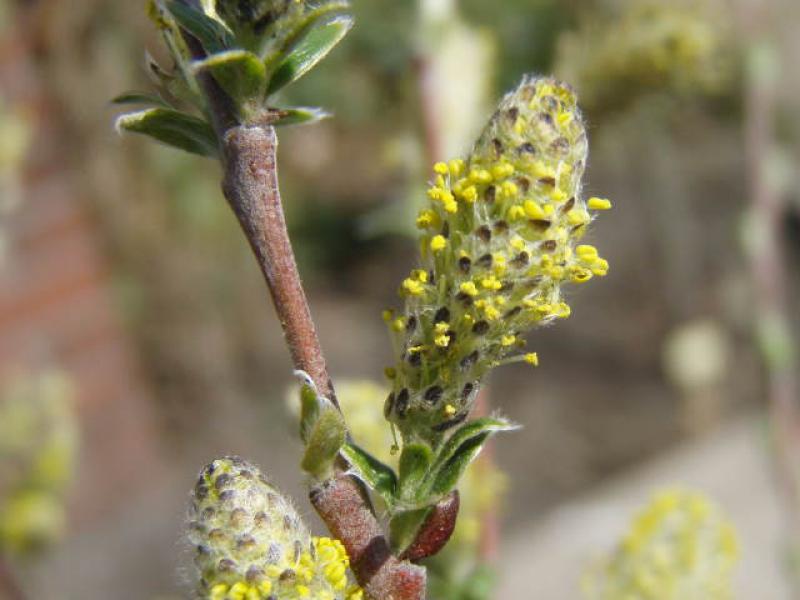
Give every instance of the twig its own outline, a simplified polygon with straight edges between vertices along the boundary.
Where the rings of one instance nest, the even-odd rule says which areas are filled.
[[[255,254],[268,285],[295,367],[307,372],[319,390],[326,390],[335,404],[335,396],[297,268],[287,230],[279,191],[276,160],[277,139],[273,126],[234,126],[222,133],[224,170],[223,191],[236,215]],[[422,600],[425,595],[425,570],[392,556],[388,543],[374,514],[370,501],[358,482],[346,475],[341,474],[312,491],[312,502],[333,535],[342,541],[352,558],[352,571],[371,600]]]

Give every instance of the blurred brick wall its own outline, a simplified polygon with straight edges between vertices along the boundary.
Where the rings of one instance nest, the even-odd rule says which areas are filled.
[[[64,153],[82,151],[55,143],[59,126],[56,106],[41,87],[28,48],[13,39],[0,40],[0,94],[5,103],[20,106],[30,113],[35,130],[32,149],[22,176],[23,185],[22,202],[10,215],[1,216],[9,250],[0,265],[0,376],[9,370],[55,368],[65,371],[75,388],[82,435],[80,473],[73,494],[73,519],[80,523],[108,514],[126,500],[134,499],[144,483],[152,484],[159,479],[160,472],[151,398],[118,315],[109,283],[109,265],[104,256],[91,214],[77,184],[80,174],[66,171]]]

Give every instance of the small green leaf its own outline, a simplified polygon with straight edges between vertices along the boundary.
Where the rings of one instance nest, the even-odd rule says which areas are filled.
[[[237,49],[213,54],[204,60],[193,63],[192,68],[195,74],[205,71],[210,72],[214,78],[227,93],[240,105],[249,101],[259,101],[263,98],[267,82],[265,65],[256,55],[246,51]]]
[[[347,443],[342,447],[341,454],[350,465],[353,472],[368,487],[380,495],[389,507],[393,504],[395,492],[397,485],[397,478],[393,469],[353,443]]]
[[[345,443],[347,432],[343,416],[336,408],[328,408],[321,413],[308,437],[306,449],[301,465],[302,469],[318,480],[328,479],[332,474],[334,463],[341,449]]]
[[[401,498],[413,498],[419,490],[420,484],[425,477],[427,473],[433,458],[433,453],[430,447],[424,443],[412,443],[404,445],[399,462],[399,485]]]
[[[278,65],[269,83],[268,93],[272,94],[301,77],[312,68],[330,52],[346,34],[353,25],[353,19],[348,15],[340,15],[333,18],[311,26],[305,35],[293,46],[289,52]]]
[[[486,432],[470,438],[463,443],[452,457],[437,470],[426,491],[429,501],[437,499],[451,491],[457,486],[459,480],[470,463],[476,458],[491,433]]]
[[[169,104],[159,96],[144,93],[134,92],[126,92],[112,99],[111,103],[118,105],[140,105],[165,108],[171,108]]]
[[[118,131],[126,131],[147,135],[163,143],[201,156],[218,157],[218,143],[212,127],[206,122],[194,116],[171,109],[159,108],[151,108],[140,111],[121,115],[116,121],[116,127]]]
[[[274,126],[282,126],[300,124],[309,124],[314,123],[329,117],[330,114],[319,108],[312,108],[296,107],[287,109],[278,109],[277,111],[279,116],[277,120],[271,123]]]
[[[432,502],[453,489],[469,463],[476,457],[487,438],[494,433],[517,429],[518,426],[504,419],[493,417],[485,417],[468,422],[454,432],[437,453],[434,463],[426,480],[420,488],[419,500]]]
[[[427,507],[419,509],[398,512],[391,518],[389,526],[391,543],[392,547],[396,554],[400,554],[414,542],[421,526],[433,509],[433,507]]]
[[[179,26],[198,40],[208,54],[212,54],[224,51],[233,46],[234,42],[232,34],[223,24],[207,15],[199,9],[189,6],[177,0],[173,0],[167,3],[167,8]]]
[[[301,409],[300,428],[300,436],[303,442],[307,442],[310,434],[319,417],[320,411],[320,402],[315,389],[312,385],[303,384],[300,390]]]

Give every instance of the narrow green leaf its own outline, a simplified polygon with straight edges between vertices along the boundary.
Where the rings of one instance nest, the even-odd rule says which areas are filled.
[[[305,35],[293,46],[289,52],[278,65],[269,82],[268,94],[272,94],[301,77],[312,68],[330,52],[346,34],[353,25],[353,18],[348,15],[340,15],[333,18],[311,26]]]
[[[233,100],[240,105],[246,102],[255,100],[259,101],[263,98],[266,88],[267,80],[265,64],[255,55],[244,50],[235,49],[213,54],[204,60],[193,63],[192,68],[195,74],[205,71],[208,71]]]
[[[111,103],[118,105],[139,105],[166,108],[171,108],[169,104],[159,96],[145,93],[133,92],[126,92],[112,99]]]
[[[329,408],[322,411],[313,428],[308,436],[306,450],[301,463],[301,468],[318,480],[328,479],[332,474],[334,463],[341,449],[345,443],[347,432],[343,416],[336,408]]]
[[[453,456],[436,471],[426,491],[428,496],[427,500],[432,502],[453,490],[457,485],[459,480],[468,466],[478,455],[484,444],[491,434],[487,431],[468,439],[460,446]]]
[[[218,143],[212,127],[206,122],[196,117],[175,110],[162,108],[151,108],[140,111],[121,115],[116,121],[116,127],[119,132],[126,131],[147,135],[163,143],[201,156],[218,157]]]
[[[393,505],[395,492],[397,485],[397,478],[393,469],[353,443],[346,443],[341,450],[341,454],[349,464],[354,474],[370,488],[380,495],[389,506]]]
[[[223,24],[207,15],[199,9],[189,6],[177,0],[173,0],[167,3],[167,8],[179,26],[198,40],[208,54],[212,54],[224,51],[233,46],[234,42],[232,34]]]
[[[420,489],[420,501],[436,501],[438,497],[452,490],[457,483],[459,478],[468,465],[477,455],[486,439],[492,434],[499,432],[517,429],[517,425],[503,419],[495,417],[485,417],[468,422],[452,433],[450,437],[438,451],[428,476]],[[426,499],[425,494],[431,497]]]
[[[412,443],[404,445],[399,462],[399,486],[401,499],[411,499],[415,497],[419,490],[420,484],[427,474],[433,458],[433,453],[430,447],[424,443]]]
[[[313,108],[295,107],[287,109],[278,109],[279,116],[277,121],[273,122],[272,125],[277,126],[282,126],[300,124],[309,124],[314,123],[329,117],[330,114],[319,108]]]

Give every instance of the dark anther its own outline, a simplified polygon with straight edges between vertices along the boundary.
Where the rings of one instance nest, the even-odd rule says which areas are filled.
[[[458,262],[459,268],[464,274],[468,274],[470,270],[471,266],[471,262],[470,258],[466,257],[461,257]]]
[[[529,221],[529,225],[534,228],[541,231],[547,230],[551,225],[551,221],[542,219],[533,219]]]
[[[289,515],[284,515],[283,520],[283,527],[285,531],[289,531],[293,529],[293,527],[294,523]]]
[[[529,256],[526,251],[522,251],[511,261],[511,265],[516,268],[523,268],[529,264]]]
[[[486,188],[484,195],[484,200],[490,204],[495,202],[496,198],[496,187],[493,185],[491,185]]]
[[[260,580],[264,577],[264,573],[262,569],[257,566],[253,565],[247,571],[245,577],[248,582],[252,583],[256,582]]]
[[[236,563],[230,559],[224,558],[219,561],[218,566],[218,570],[224,572],[233,572],[236,568]]]
[[[494,223],[494,229],[495,233],[501,235],[507,233],[509,227],[508,223],[504,220],[499,220]]]
[[[556,182],[555,178],[551,177],[543,177],[539,179],[538,178],[538,183],[552,187],[556,186]]]
[[[503,146],[500,140],[496,138],[495,137],[492,141],[494,148],[496,156],[498,157],[502,154],[503,150]]]
[[[517,184],[523,192],[523,193],[527,193],[530,189],[530,180],[525,177],[520,177],[515,180]]]
[[[407,412],[409,404],[409,394],[408,389],[404,388],[404,389],[400,391],[397,397],[395,404],[396,413],[400,418],[404,418]]]
[[[387,398],[384,405],[384,416],[388,419],[394,407],[395,397],[394,393],[390,393]]]
[[[477,335],[482,335],[486,334],[489,330],[490,326],[488,322],[484,320],[480,320],[475,323],[472,328],[473,333]]]
[[[466,401],[475,389],[475,385],[471,382],[467,382],[464,386],[462,390],[461,395],[462,400]]]
[[[515,107],[511,107],[506,113],[506,115],[512,125],[517,121],[519,114],[519,109]]]
[[[568,212],[574,208],[575,204],[575,198],[574,196],[569,199],[561,209],[561,212],[564,213]]]
[[[436,281],[436,279],[434,271],[432,269],[428,271],[428,281],[431,286],[435,285]]]
[[[517,149],[520,154],[526,153],[527,154],[536,154],[536,148],[531,142],[527,142],[520,145]]]
[[[467,356],[460,361],[461,368],[465,370],[470,368],[478,361],[479,357],[479,351],[475,350]]]
[[[569,141],[564,137],[559,137],[551,143],[551,149],[562,154],[566,154],[569,150],[570,146]]]
[[[501,293],[506,293],[511,291],[514,287],[514,282],[512,281],[507,281],[503,283],[498,291]]]
[[[488,253],[483,255],[476,261],[476,265],[482,268],[487,268],[487,269],[491,267],[493,262],[493,258],[491,254]]]
[[[427,389],[424,394],[424,399],[431,404],[434,405],[441,399],[443,392],[443,387],[436,385]]]
[[[554,121],[552,115],[549,115],[551,114],[545,112],[541,112],[538,116],[541,121],[549,125],[553,125]]]
[[[223,491],[219,493],[219,497],[220,501],[225,502],[234,498],[236,494],[235,490],[228,489]]]
[[[412,332],[416,329],[417,323],[417,319],[415,315],[410,315],[407,320],[406,327],[407,332],[411,333]]]
[[[463,422],[467,417],[469,413],[465,412],[449,420],[441,423],[432,427],[433,430],[437,432],[442,432],[455,426]]]
[[[516,306],[510,310],[506,313],[505,318],[510,319],[508,318],[513,318],[520,314],[522,310],[521,306]]]
[[[228,473],[223,473],[217,477],[214,484],[216,489],[219,490],[223,489],[227,485],[232,482],[233,476]]]
[[[450,233],[450,229],[449,222],[445,221],[442,227],[441,231],[441,235],[446,238],[449,238]]]
[[[456,300],[462,303],[465,307],[469,307],[473,305],[474,299],[470,295],[463,292],[459,292],[456,296]]]
[[[552,252],[556,250],[557,244],[556,240],[546,240],[541,243],[541,247],[543,251],[548,252]]]
[[[290,568],[286,568],[279,576],[279,581],[284,582],[290,580],[294,580],[296,577],[296,572]]]
[[[420,367],[422,360],[422,356],[420,352],[408,353],[408,362],[411,366],[416,367]]]
[[[446,323],[450,321],[450,310],[446,307],[442,307],[435,312],[434,320],[434,324],[442,323],[442,322]]]
[[[490,243],[492,235],[491,231],[489,227],[485,225],[483,225],[476,230],[476,234],[480,239],[486,243]]]

